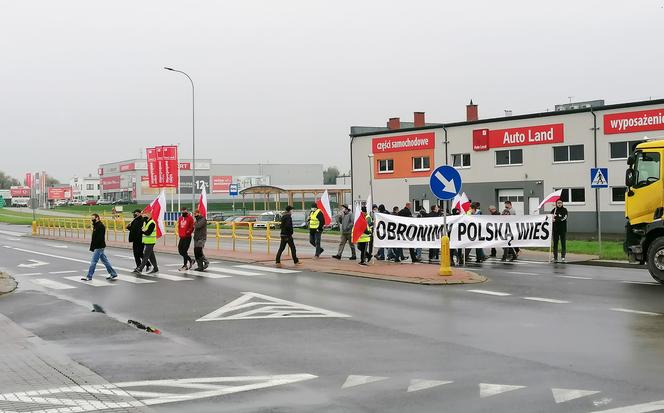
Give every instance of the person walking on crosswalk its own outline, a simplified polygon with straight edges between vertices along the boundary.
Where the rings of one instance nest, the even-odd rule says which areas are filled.
[[[140,266],[143,258],[144,249],[144,245],[142,241],[142,227],[144,222],[141,213],[141,209],[135,209],[133,213],[134,218],[130,224],[126,227],[129,232],[128,241],[132,243],[133,254],[135,261],[136,267]],[[146,269],[149,271],[150,269],[150,263],[148,262]]]
[[[104,252],[106,245],[105,241],[106,229],[103,223],[102,223],[98,214],[94,213],[91,214],[92,224],[92,231],[90,249],[93,254],[87,276],[80,279],[84,281],[91,281],[93,277],[98,261],[101,260],[109,274],[107,278],[109,281],[117,278],[118,274],[112,266]]]
[[[200,212],[197,208],[195,211],[195,220],[193,237],[194,241],[194,253],[197,266],[194,270],[197,271],[204,271],[209,266],[209,262],[205,256],[203,251],[207,238],[207,220]]]
[[[275,259],[276,264],[281,264],[281,257],[287,245],[290,247],[292,259],[295,264],[299,263],[297,256],[296,248],[293,237],[293,226],[291,212],[293,208],[290,204],[285,209],[285,211],[281,218],[280,228],[280,245]]]
[[[154,253],[154,249],[157,239],[157,224],[152,218],[152,211],[150,207],[146,207],[142,212],[143,216],[142,239],[144,246],[144,256],[139,266],[133,270],[134,273],[140,275],[148,263],[148,260],[152,265],[153,269],[148,273],[151,274],[159,272],[157,261]]]

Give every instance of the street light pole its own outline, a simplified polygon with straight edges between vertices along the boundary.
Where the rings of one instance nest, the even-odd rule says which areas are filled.
[[[195,200],[196,171],[196,166],[195,162],[196,158],[195,145],[195,92],[194,83],[190,76],[185,72],[168,67],[164,67],[164,69],[180,73],[186,76],[189,80],[191,84],[192,90],[192,211],[196,209]]]
[[[369,154],[368,156],[369,160],[369,172],[370,182],[369,180],[370,188],[370,194],[372,202],[372,204],[376,202],[375,201],[373,197],[373,166],[374,168],[373,160],[374,156],[373,154]],[[372,205],[368,205],[366,210],[370,211],[372,209]]]

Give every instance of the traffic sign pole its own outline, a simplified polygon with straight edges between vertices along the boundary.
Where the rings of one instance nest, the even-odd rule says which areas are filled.
[[[450,258],[450,248],[449,237],[447,233],[447,213],[448,201],[444,201],[443,210],[443,225],[444,223],[443,235],[441,238],[440,261],[439,276],[451,276],[452,274]]]
[[[441,238],[440,255],[441,253],[440,262],[439,275],[444,276],[452,276],[450,257],[450,244],[449,237],[447,233],[447,213],[448,201],[452,199],[460,192],[462,183],[460,174],[455,168],[445,165],[435,169],[432,173],[430,179],[430,188],[432,192],[437,198],[445,201],[443,207],[443,234]]]

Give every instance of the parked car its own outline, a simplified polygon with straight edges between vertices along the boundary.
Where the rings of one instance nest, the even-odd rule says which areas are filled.
[[[88,200],[84,202],[84,205],[89,206],[93,206],[98,204],[98,201],[96,200]]]
[[[120,199],[113,202],[112,201],[112,205],[126,205],[130,204],[130,200]]]
[[[208,221],[222,222],[225,221],[225,217],[223,213],[219,213],[211,212],[213,213],[208,213],[207,216]]]
[[[68,201],[66,200],[56,200],[53,204],[54,208],[55,207],[67,206],[68,205]]]
[[[266,228],[269,224],[271,228],[279,228],[279,222],[281,218],[280,214],[273,212],[266,212],[259,215],[254,225],[254,228]]]
[[[236,216],[229,220],[225,221],[228,223],[235,223],[236,226],[249,226],[249,223],[253,223],[256,222],[257,218],[256,216]]]
[[[96,205],[111,205],[113,202],[109,200],[103,199],[99,199],[96,203]]]
[[[306,228],[307,226],[307,216],[305,212],[299,211],[293,211],[292,213],[291,211],[291,216],[294,229],[295,228]]]

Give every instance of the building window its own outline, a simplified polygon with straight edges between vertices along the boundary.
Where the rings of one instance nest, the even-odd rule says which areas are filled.
[[[522,149],[513,149],[511,150],[500,150],[496,151],[496,166],[509,165],[523,165],[523,153]]]
[[[499,196],[499,203],[503,203],[508,201],[513,202],[524,202],[524,197],[522,196],[515,195],[512,195],[508,196]]]
[[[471,165],[471,160],[470,153],[464,153],[462,154],[452,154],[452,163],[454,167],[459,168],[469,168]]]
[[[642,141],[623,141],[619,142],[610,142],[610,160],[623,160],[627,159],[630,154],[634,152],[635,148],[638,144],[642,143]]]
[[[614,203],[624,204],[625,202],[625,197],[626,187],[622,186],[624,187],[612,187],[611,190],[611,202]]]
[[[394,172],[394,161],[391,159],[382,159],[378,160],[378,172],[381,173],[390,173]]]
[[[94,190],[94,186],[96,185],[92,184],[86,184],[86,190]]]
[[[557,146],[553,147],[553,154],[555,163],[575,162],[584,161],[584,145],[568,145],[566,146]]]
[[[561,199],[564,203],[575,204],[585,204],[585,188],[555,188],[554,190],[562,189]]]
[[[430,170],[430,164],[429,157],[413,157],[412,160],[412,170],[415,171],[426,171]]]

